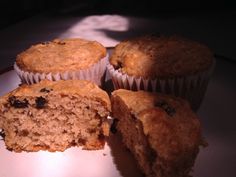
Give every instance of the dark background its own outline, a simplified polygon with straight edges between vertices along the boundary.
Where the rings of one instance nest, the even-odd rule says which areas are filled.
[[[0,0],[0,29],[4,28],[10,25],[31,17],[43,12],[49,13],[55,15],[80,15],[103,14],[121,14],[125,15],[138,16],[153,17],[163,15],[167,16],[170,15],[189,15],[199,13],[225,13],[232,12],[235,14],[236,9],[235,3],[231,0],[214,1],[198,0],[190,1],[153,0],[89,0],[25,0],[18,1],[12,0]]]

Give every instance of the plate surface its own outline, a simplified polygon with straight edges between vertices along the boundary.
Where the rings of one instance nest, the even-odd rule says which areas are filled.
[[[49,153],[51,152],[44,151],[29,153],[17,153],[6,150],[4,142],[0,140],[0,177],[84,177],[142,177],[142,175],[129,151],[122,145],[120,137],[116,134],[112,134],[107,141],[104,150],[92,151],[86,151],[76,147],[70,148],[63,152]],[[201,149],[196,161],[194,168],[193,176],[198,177],[224,177],[222,176],[232,177],[236,176],[235,166],[236,162],[235,145],[235,139],[236,139],[234,126],[235,122],[235,114],[233,110],[235,94],[231,94],[236,90],[227,87],[228,81],[223,78],[220,78],[217,70],[210,84],[201,108],[198,112],[202,122],[204,135],[210,145],[207,148]],[[15,72],[11,70],[0,75],[0,96],[16,88],[21,83]],[[229,91],[223,95],[227,97],[219,98],[215,99],[220,92],[225,93],[222,91]],[[217,100],[226,101],[231,104],[226,106]],[[227,122],[221,122],[222,115]],[[223,80],[225,82],[222,86],[219,82]]]

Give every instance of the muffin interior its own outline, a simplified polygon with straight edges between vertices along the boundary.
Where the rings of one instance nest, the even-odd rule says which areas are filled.
[[[129,150],[133,153],[134,157],[138,160],[138,164],[144,173],[149,175],[153,177],[154,173],[152,169],[152,164],[155,160],[157,158],[157,154],[155,152],[151,147],[148,142],[146,136],[144,135],[143,128],[141,123],[134,114],[131,114],[129,109],[125,104],[120,98],[116,97],[116,99],[113,99],[113,110],[113,116],[118,119],[117,129],[118,129],[122,136],[122,140],[123,142]]]
[[[104,136],[108,135],[108,124],[105,116],[108,115],[108,110],[103,106],[101,102],[95,99],[91,99],[77,95],[61,94],[48,94],[40,97],[28,96],[19,96],[17,97],[13,96],[9,98],[7,103],[4,104],[0,110],[1,111],[1,115],[0,119],[4,120],[2,123],[2,128],[5,134],[5,142],[8,148],[17,152],[22,150],[31,151],[45,150],[54,151],[62,151],[71,146],[81,146],[85,149],[91,150],[103,148],[104,144]]]
[[[146,176],[154,177],[187,177],[191,171],[197,155],[199,151],[199,145],[201,145],[201,133],[200,124],[195,114],[191,110],[188,104],[184,100],[173,97],[170,97],[166,95],[153,94],[142,91],[134,92],[120,89],[112,93],[112,111],[113,117],[117,119],[117,130],[121,133],[123,142],[125,145],[131,152],[134,156],[143,172]]]

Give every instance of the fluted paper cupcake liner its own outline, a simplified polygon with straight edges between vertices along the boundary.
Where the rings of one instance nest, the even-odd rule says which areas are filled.
[[[60,73],[61,72],[55,73],[36,73],[32,72],[24,71],[19,68],[15,62],[14,67],[14,68],[18,75],[21,79],[23,83],[32,84],[37,83],[42,80],[47,79],[52,81],[63,80],[77,79],[78,80],[88,80],[92,81],[98,85],[101,86],[104,78],[103,76],[104,76],[108,59],[108,55],[102,59],[97,63],[96,63],[87,69],[80,70],[76,71],[68,71]]]
[[[118,70],[114,69],[114,68],[111,64],[107,64],[107,69],[113,83],[114,89],[119,89],[121,88],[131,90],[143,90],[153,92],[157,92],[174,95],[175,96],[184,98],[188,100],[193,110],[197,110],[201,103],[208,85],[209,80],[214,68],[214,63],[212,67],[208,70],[187,76],[170,78],[162,79],[147,79],[140,77],[129,76],[129,75],[123,73]]]

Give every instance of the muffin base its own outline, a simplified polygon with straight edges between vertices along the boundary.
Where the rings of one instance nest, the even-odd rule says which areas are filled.
[[[76,71],[71,71],[52,73],[37,73],[25,71],[20,69],[15,62],[14,64],[14,68],[18,75],[21,79],[23,83],[32,84],[40,82],[41,80],[45,80],[45,79],[53,81],[62,80],[78,79],[79,80],[89,80],[95,83],[101,87],[104,81],[104,76],[108,59],[108,55],[102,59],[97,63],[96,63],[87,69],[80,70]]]
[[[148,79],[140,77],[130,76],[121,72],[117,70],[110,64],[107,65],[107,69],[113,83],[114,89],[124,89],[136,91],[137,90],[143,90],[153,92],[159,92],[167,94],[170,94],[175,96],[184,98],[184,99],[188,100],[193,110],[196,111],[198,110],[204,97],[209,81],[215,65],[215,60],[212,66],[208,70],[194,74],[186,76],[169,78],[164,78]]]

